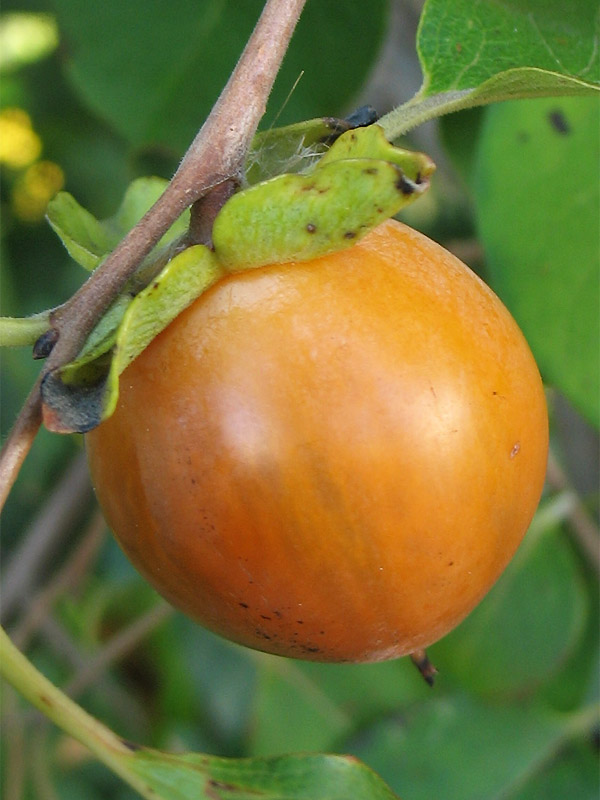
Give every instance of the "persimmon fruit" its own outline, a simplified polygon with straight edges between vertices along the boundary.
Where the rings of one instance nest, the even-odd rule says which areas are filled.
[[[321,661],[374,661],[405,655],[433,643],[459,623],[485,595],[514,554],[532,518],[542,490],[547,456],[547,414],[542,384],[533,357],[516,323],[494,293],[459,260],[426,237],[395,221],[386,221],[349,249],[304,263],[274,265],[228,275],[206,292],[161,333],[121,376],[119,402],[114,415],[86,436],[89,461],[98,499],[120,544],[133,563],[169,601],[208,628],[243,645],[281,655]]]

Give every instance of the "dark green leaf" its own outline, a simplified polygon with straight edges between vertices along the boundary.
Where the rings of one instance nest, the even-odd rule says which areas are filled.
[[[506,796],[506,800],[564,800],[568,798],[577,798],[577,800],[597,800],[599,788],[597,754],[594,750],[592,741],[569,749],[559,755],[515,792]]]
[[[498,800],[512,787],[520,786],[525,778],[550,756],[564,738],[567,719],[524,703],[498,706],[481,702],[466,696],[435,697],[414,707],[401,718],[380,723],[360,736],[352,751],[377,771],[402,796],[415,800],[431,800],[436,797],[445,800]]]
[[[337,749],[357,728],[377,715],[393,713],[421,698],[429,695],[430,690],[408,659],[371,664],[321,664],[313,662],[300,662],[260,655],[258,662],[260,666],[258,685],[254,695],[255,712],[250,743],[250,753],[254,755],[270,755],[289,752]]]
[[[87,4],[77,0],[53,0],[66,44],[68,77],[89,106],[135,145],[161,143],[180,153],[187,147],[224,86],[261,12],[264,0],[204,0],[200,5],[192,0],[129,0]],[[278,121],[284,122],[340,112],[350,101],[374,60],[384,30],[387,6],[386,0],[372,0],[367,4],[358,0],[309,0],[274,88],[270,106],[272,119],[282,108],[297,79],[302,75]]]
[[[480,232],[488,260],[493,286],[511,310],[528,339],[545,380],[557,386],[592,423],[599,426],[600,366],[597,347],[600,340],[599,294],[600,278],[600,103],[592,99],[564,98],[503,105],[490,109],[482,129],[475,174],[475,198]]]

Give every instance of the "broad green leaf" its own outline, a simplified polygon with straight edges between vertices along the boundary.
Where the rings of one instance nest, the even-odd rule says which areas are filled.
[[[516,791],[505,796],[505,800],[564,800],[568,798],[577,798],[577,800],[597,800],[599,787],[598,774],[598,758],[592,741],[571,747],[560,754],[547,765],[543,765],[539,772],[528,780]]]
[[[423,72],[423,84],[417,95],[406,104],[382,118],[381,123],[391,140],[422,122],[449,112],[509,99],[596,93],[600,92],[599,12],[596,0],[573,0],[565,13],[564,4],[554,0],[476,0],[428,0],[422,13],[418,32],[417,47]]]
[[[351,757],[332,755],[294,755],[263,759],[249,759],[231,760],[195,754],[169,755],[148,750],[140,750],[128,760],[127,768],[149,787],[146,797],[161,800],[255,800],[260,797],[266,800],[377,800],[393,800],[397,797],[374,772]]]
[[[451,676],[469,689],[491,695],[511,693],[521,696],[531,692],[554,675],[577,645],[583,635],[588,609],[587,594],[580,574],[578,562],[563,531],[555,527],[539,530],[534,523],[515,557],[496,585],[482,602],[459,627],[430,650],[430,656],[440,671],[440,676]]]
[[[47,215],[50,225],[61,239],[72,258],[87,270],[91,271],[96,267],[103,256],[112,251],[128,231],[135,225],[162,194],[167,184],[166,180],[154,177],[136,179],[132,182],[125,193],[120,207],[114,216],[101,221],[96,219],[90,212],[80,206],[78,202],[67,192],[60,192],[48,205]],[[165,246],[183,232],[187,226],[187,212],[174,224],[161,240],[158,247]]]
[[[118,397],[119,376],[160,331],[205,290],[222,276],[224,272],[211,251],[204,245],[196,245],[185,250],[170,261],[149,285],[133,299],[123,296],[117,300],[107,324],[101,319],[102,336],[92,332],[92,345],[84,348],[77,360],[47,375],[42,385],[44,422],[47,428],[56,432],[87,432],[113,413]]]
[[[429,696],[431,691],[408,658],[372,664],[325,664],[289,660],[260,654],[257,658],[259,669],[259,680],[254,695],[254,715],[249,745],[250,755],[265,755],[335,749],[361,726],[378,716],[391,714],[421,698]]]
[[[402,796],[415,800],[430,800],[437,797],[446,800],[501,800],[512,787],[516,788],[553,753],[568,735],[569,718],[526,703],[496,705],[479,701],[473,697],[457,695],[435,697],[404,712],[400,718],[384,721],[361,733],[351,751],[374,769]]]
[[[180,154],[187,147],[225,85],[262,10],[264,0],[205,0],[200,4],[191,0],[174,0],[167,5],[159,0],[107,0],[101,3],[83,3],[79,0],[53,0],[65,49],[67,75],[84,101],[133,145],[161,144]],[[347,0],[342,5],[336,0],[309,0],[299,23],[274,88],[266,124],[276,119],[280,124],[327,114],[335,114],[347,107],[374,61],[385,29],[387,0]]]
[[[482,127],[474,181],[479,231],[487,258],[493,287],[511,310],[528,340],[545,380],[559,388],[591,423],[600,425],[600,363],[597,355],[600,338],[599,298],[600,270],[600,102],[593,99],[564,98],[498,106],[489,110]]]
[[[428,177],[435,167],[427,156],[399,149],[388,143],[378,124],[345,133],[338,139],[312,170],[305,174],[284,174],[253,186],[233,196],[224,206],[216,218],[213,229],[213,241],[217,258],[229,270],[233,271],[270,264],[306,260],[351,246],[376,225],[393,215],[424,192],[428,186]]]

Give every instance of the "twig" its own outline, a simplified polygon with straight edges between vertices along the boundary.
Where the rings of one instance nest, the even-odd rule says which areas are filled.
[[[554,454],[550,452],[548,461],[547,476],[548,483],[553,489],[570,492],[573,498],[573,506],[567,517],[571,532],[582,550],[586,555],[590,563],[597,573],[600,574],[600,531],[585,508],[579,495],[570,483],[566,475]]]
[[[78,673],[67,685],[64,690],[70,697],[75,697],[81,694],[84,690],[97,681],[108,666],[121,659],[136,648],[139,643],[169,617],[175,610],[165,602],[160,602],[114,636],[96,655],[93,659],[87,659]]]
[[[3,571],[2,602],[2,616],[5,620],[12,614],[22,599],[29,594],[42,566],[48,563],[60,540],[79,517],[91,501],[92,491],[85,461],[85,457],[82,453],[76,457],[63,475],[45,504],[33,520],[20,545],[4,565]]]
[[[20,413],[0,453],[0,510],[2,509],[16,479],[25,458],[30,449],[42,422],[42,410],[40,393],[41,375],[34,385],[22,408]]]
[[[28,605],[26,612],[12,631],[13,643],[22,650],[26,649],[31,638],[46,618],[50,614],[53,603],[62,593],[74,585],[89,568],[90,563],[97,553],[106,533],[106,524],[101,512],[97,510],[81,540],[64,565],[37,594]]]

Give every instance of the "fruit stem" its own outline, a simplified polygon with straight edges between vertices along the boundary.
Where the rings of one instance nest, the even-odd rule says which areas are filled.
[[[426,650],[422,649],[423,650],[418,650],[410,654],[410,658],[427,684],[432,687],[434,685],[435,677],[438,671],[429,659]]]

